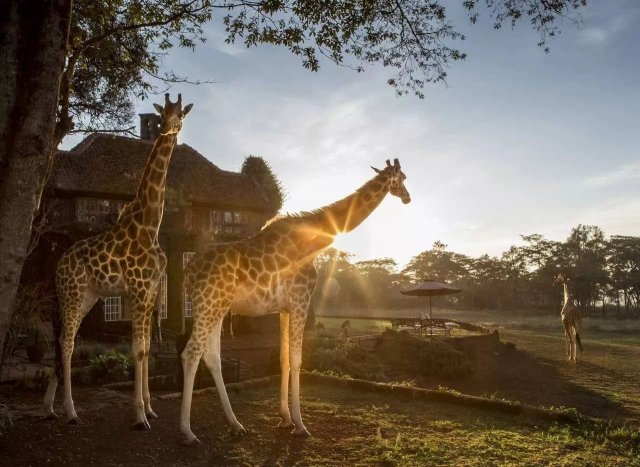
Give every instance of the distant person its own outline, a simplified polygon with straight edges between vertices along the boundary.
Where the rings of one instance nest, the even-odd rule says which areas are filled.
[[[343,337],[347,337],[349,336],[350,326],[350,320],[346,320],[342,323],[341,328],[341,336]]]

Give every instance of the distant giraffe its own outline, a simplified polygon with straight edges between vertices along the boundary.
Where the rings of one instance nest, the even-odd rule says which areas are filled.
[[[58,379],[63,377],[65,390],[64,405],[68,423],[75,424],[79,423],[72,398],[71,383],[71,361],[75,336],[82,320],[99,298],[116,295],[126,294],[132,302],[132,325],[133,329],[132,352],[135,363],[135,391],[134,404],[136,415],[136,429],[150,429],[148,417],[157,418],[151,407],[148,383],[148,365],[153,307],[161,276],[165,268],[167,260],[158,243],[158,230],[163,216],[164,196],[168,166],[184,118],[192,108],[192,103],[183,108],[180,94],[176,103],[171,103],[166,93],[164,107],[153,104],[161,116],[160,131],[147,162],[134,200],[126,204],[120,212],[116,225],[104,233],[75,243],[63,256],[58,263],[56,281],[60,309],[59,324],[55,326],[57,335],[56,350],[56,371],[51,377],[44,401],[47,418],[56,418],[53,406]]]
[[[563,307],[561,313],[561,317],[565,333],[566,349],[567,356],[570,362],[576,363],[576,344],[582,353],[583,347],[580,340],[581,322],[582,319],[580,310],[574,305],[572,297],[570,296],[569,287],[570,280],[562,274],[556,275],[556,282],[563,284],[564,298]]]
[[[410,196],[404,185],[405,176],[397,159],[392,166],[389,160],[384,170],[375,169],[377,175],[351,195],[335,203],[315,211],[275,218],[266,224],[258,234],[251,238],[231,243],[216,245],[205,253],[196,256],[185,270],[185,283],[193,305],[193,332],[183,353],[184,384],[181,414],[181,428],[187,444],[198,442],[190,427],[190,413],[194,378],[199,362],[202,357],[213,376],[222,404],[225,417],[236,433],[244,432],[244,428],[235,417],[229,401],[221,374],[220,351],[220,331],[223,318],[231,307],[236,314],[252,316],[280,312],[280,359],[282,375],[280,404],[281,428],[294,428],[293,434],[299,436],[310,435],[302,422],[299,397],[299,379],[303,333],[309,305],[317,280],[317,272],[312,262],[320,252],[331,244],[338,233],[351,231],[367,218],[389,193],[400,198],[405,204],[410,202]],[[291,384],[291,413],[288,402],[289,376]]]

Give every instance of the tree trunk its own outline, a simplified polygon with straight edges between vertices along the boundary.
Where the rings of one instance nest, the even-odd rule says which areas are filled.
[[[31,226],[39,205],[42,191],[55,148],[53,140],[60,79],[64,64],[71,16],[71,0],[14,0],[2,2],[0,6],[0,111],[0,350],[12,316],[23,264],[30,238]]]

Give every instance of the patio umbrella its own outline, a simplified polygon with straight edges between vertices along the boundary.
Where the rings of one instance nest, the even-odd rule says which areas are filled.
[[[426,280],[421,283],[414,286],[408,289],[400,291],[400,293],[410,296],[429,296],[429,318],[432,319],[432,308],[431,297],[459,293],[463,289],[459,289],[445,283],[431,280]]]

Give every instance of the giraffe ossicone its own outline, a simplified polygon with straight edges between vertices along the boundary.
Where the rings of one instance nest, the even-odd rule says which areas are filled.
[[[96,236],[79,241],[64,253],[57,266],[56,283],[59,302],[59,314],[54,317],[54,329],[56,333],[56,369],[50,380],[44,400],[44,407],[47,419],[56,417],[53,407],[58,380],[62,378],[64,382],[64,407],[68,423],[79,423],[72,397],[71,384],[71,360],[75,336],[82,320],[98,299],[116,295],[125,295],[131,300],[132,349],[135,365],[135,392],[134,401],[136,429],[150,429],[148,419],[158,417],[151,407],[148,383],[148,358],[150,347],[152,314],[159,283],[167,261],[158,241],[158,230],[162,219],[167,170],[184,117],[191,111],[192,104],[182,107],[181,94],[175,104],[170,101],[169,94],[165,94],[165,106],[154,104],[161,116],[160,131],[149,156],[134,199],[123,207],[116,223],[111,229]]]
[[[374,169],[376,175],[348,197],[318,210],[274,218],[266,224],[259,233],[250,238],[234,242],[215,245],[204,253],[197,254],[185,270],[185,285],[192,302],[193,318],[193,331],[182,355],[184,382],[180,423],[185,443],[190,444],[199,442],[190,427],[190,414],[194,380],[201,357],[213,376],[226,419],[236,433],[244,432],[231,407],[221,374],[220,333],[224,315],[232,308],[235,314],[253,316],[280,312],[280,363],[282,372],[280,402],[281,428],[293,428],[293,435],[309,436],[301,418],[299,380],[303,334],[309,304],[317,283],[317,272],[312,262],[320,252],[331,244],[338,233],[351,231],[367,218],[389,193],[401,199],[405,204],[410,202],[410,196],[404,185],[405,175],[401,169],[399,161],[395,158],[393,165],[388,159],[384,170]],[[291,410],[289,406],[289,384],[291,388]]]

